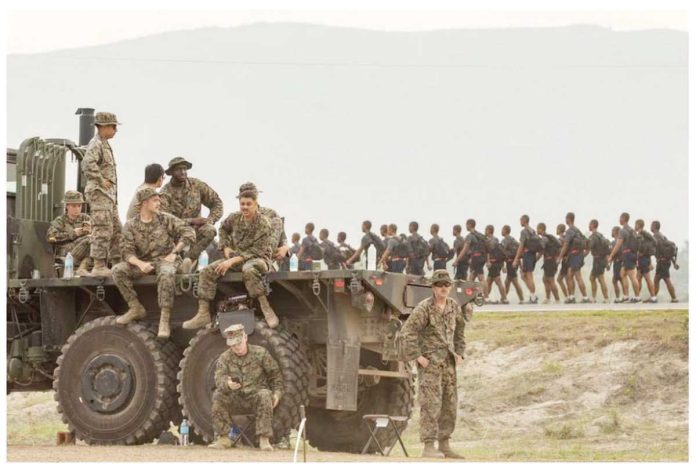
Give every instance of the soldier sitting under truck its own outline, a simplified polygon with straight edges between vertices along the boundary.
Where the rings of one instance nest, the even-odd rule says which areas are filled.
[[[137,198],[140,205],[140,215],[127,221],[122,234],[121,251],[124,261],[116,265],[112,270],[112,277],[119,291],[129,306],[129,310],[115,320],[119,324],[127,324],[134,320],[145,318],[146,311],[140,302],[133,287],[133,280],[154,272],[157,276],[158,303],[161,309],[158,338],[165,339],[170,335],[170,317],[175,295],[175,275],[182,261],[180,255],[184,248],[196,242],[194,229],[178,218],[170,214],[159,211],[160,201],[159,195],[153,188],[144,188],[137,192]]]
[[[54,246],[56,257],[63,257],[70,253],[73,259],[73,263],[79,267],[76,273],[79,277],[88,275],[92,260],[89,256],[91,227],[91,219],[89,215],[81,211],[85,202],[83,196],[79,191],[68,190],[64,196],[65,213],[52,221],[47,232],[47,241]]]
[[[259,212],[258,191],[244,190],[238,194],[240,210],[229,215],[222,223],[219,230],[220,244],[225,258],[212,263],[200,272],[198,291],[198,311],[193,318],[183,323],[183,329],[197,329],[205,326],[211,322],[210,309],[210,302],[214,300],[218,279],[225,275],[229,269],[242,272],[243,281],[250,298],[258,300],[262,312],[269,327],[274,328],[280,323],[268,300],[263,280],[266,274],[270,271],[274,245],[273,229],[269,218]]]
[[[283,377],[277,363],[266,349],[260,346],[248,344],[244,326],[240,324],[235,324],[225,328],[224,333],[229,349],[222,353],[217,361],[215,371],[215,389],[212,399],[212,412],[215,441],[208,447],[220,449],[230,448],[234,442],[228,436],[234,414],[255,413],[255,427],[260,449],[266,451],[274,450],[269,440],[273,435],[272,421],[274,408],[278,405],[284,390]]]

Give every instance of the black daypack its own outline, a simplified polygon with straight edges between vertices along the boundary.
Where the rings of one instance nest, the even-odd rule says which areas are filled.
[[[536,253],[542,250],[543,248],[541,237],[533,230],[530,228],[528,228],[529,236],[525,243],[525,248],[530,252]]]
[[[506,254],[504,251],[501,243],[494,239],[491,239],[489,250],[489,255],[492,263],[498,263],[503,262],[506,258]]]
[[[546,242],[545,246],[544,251],[545,256],[552,257],[556,257],[560,251],[561,247],[560,241],[554,235],[550,234],[546,234]]]
[[[656,252],[656,242],[653,236],[644,230],[642,230],[638,235],[639,240],[639,244],[638,251],[642,256],[654,256]]]
[[[375,234],[371,232],[367,232],[372,242],[376,249],[377,260],[378,258],[379,260],[386,249],[386,247],[384,241]]]
[[[317,239],[312,239],[311,243],[307,250],[308,256],[315,260],[319,260],[323,259],[324,255],[323,249],[320,245],[316,240]]]
[[[327,240],[322,243],[323,253],[324,259],[327,264],[339,264],[345,261],[341,252],[337,246]]]
[[[628,235],[623,241],[623,245],[622,245],[624,249],[628,249],[634,252],[638,251],[640,243],[637,233],[630,227],[621,228],[627,230]]]
[[[678,248],[674,242],[664,238],[664,240],[657,244],[656,249],[657,254],[656,255],[657,257],[669,259],[676,259],[678,252]]]
[[[578,250],[582,250],[586,249],[588,244],[588,240],[586,236],[579,230],[575,230],[575,234],[573,238],[571,248]]]
[[[439,238],[437,242],[434,244],[432,253],[434,257],[439,257],[446,258],[449,256],[450,252],[449,246],[447,244],[442,238]]]
[[[479,253],[486,254],[488,251],[488,238],[483,234],[474,230],[472,233],[474,235],[475,241],[470,247],[470,251],[473,253]]]
[[[595,232],[594,236],[597,240],[595,244],[595,248],[593,253],[591,254],[595,257],[604,257],[610,254],[612,249],[610,241],[606,238],[599,232]]]
[[[430,252],[429,244],[427,242],[422,236],[418,235],[417,236],[410,238],[410,243],[412,252],[414,257],[419,258],[423,258],[427,257]]]
[[[397,236],[398,241],[397,245],[391,253],[392,256],[401,258],[405,258],[409,257],[409,250],[408,239],[405,233]]]
[[[510,238],[510,242],[503,246],[503,251],[506,257],[506,259],[510,259],[514,258],[516,254],[519,247],[519,243],[518,241],[511,237]]]

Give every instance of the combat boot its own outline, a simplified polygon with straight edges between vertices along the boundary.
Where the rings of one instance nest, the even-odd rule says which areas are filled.
[[[182,326],[183,329],[197,329],[205,326],[211,322],[211,318],[209,310],[209,301],[201,299],[199,299],[199,303],[198,310],[195,316],[189,320],[185,321]]]
[[[105,260],[101,259],[95,259],[93,268],[90,274],[91,277],[107,277],[111,276],[111,270],[107,266]]]
[[[438,448],[441,453],[447,458],[458,459],[464,459],[464,457],[452,450],[449,444],[449,438],[444,440],[439,440]]]
[[[192,272],[194,265],[194,261],[190,258],[186,257],[182,262],[180,268],[181,273],[184,274],[189,274]]]
[[[225,436],[219,436],[212,444],[208,445],[209,448],[218,449],[228,449],[232,447],[232,442],[229,437]]]
[[[264,436],[260,436],[259,439],[259,446],[260,450],[265,451],[273,451],[273,448],[269,441],[269,438]]]
[[[80,263],[75,275],[79,277],[85,277],[90,275],[89,269],[91,262],[91,258],[87,257],[85,257]]]
[[[257,298],[261,308],[263,314],[267,323],[270,328],[275,328],[278,326],[279,322],[278,318],[273,310],[270,305],[266,296],[262,295]]]
[[[445,455],[433,446],[435,442],[429,441],[424,443],[424,448],[421,457],[424,458],[445,458]]]
[[[171,308],[162,308],[160,320],[159,325],[158,338],[165,339],[169,338],[170,334],[170,322]]]
[[[129,323],[134,320],[141,319],[146,317],[146,311],[142,305],[138,300],[133,300],[135,301],[129,302],[129,307],[128,311],[124,314],[117,317],[116,323],[124,325]]]

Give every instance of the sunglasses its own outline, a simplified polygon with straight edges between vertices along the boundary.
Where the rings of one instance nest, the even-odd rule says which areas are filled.
[[[438,283],[434,283],[433,286],[440,288],[444,287],[448,287],[452,285],[451,284],[447,282],[436,282]]]

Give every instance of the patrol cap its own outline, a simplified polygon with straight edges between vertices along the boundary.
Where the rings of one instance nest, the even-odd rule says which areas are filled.
[[[243,340],[245,333],[243,324],[234,324],[224,329],[224,334],[226,338],[227,344],[231,346],[240,344]]]
[[[253,192],[257,197],[259,193],[264,192],[258,190],[256,185],[252,182],[246,182],[239,186],[239,195],[235,198],[240,198],[241,194],[245,192]]]
[[[137,202],[140,204],[151,197],[159,195],[159,194],[155,189],[150,187],[145,187],[147,188],[140,189],[137,193]]]
[[[115,114],[108,112],[97,112],[95,116],[95,125],[120,125]]]
[[[434,271],[431,280],[431,284],[442,283],[447,283],[451,285],[453,283],[448,271],[444,269],[439,269]]]
[[[69,190],[65,192],[63,201],[61,202],[64,204],[84,204],[85,202],[82,193],[73,190]]]
[[[192,163],[191,163],[184,158],[182,157],[176,157],[172,159],[171,159],[168,164],[168,169],[164,171],[167,175],[171,175],[174,168],[179,165],[181,164],[185,164],[187,169],[191,169],[192,167]]]

